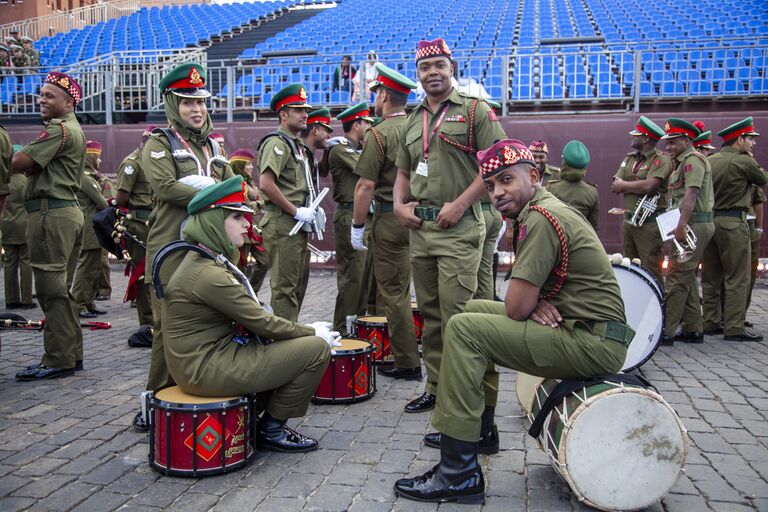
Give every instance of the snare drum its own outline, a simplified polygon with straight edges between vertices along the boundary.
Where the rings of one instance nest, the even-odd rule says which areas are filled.
[[[378,364],[394,361],[394,357],[391,352],[390,339],[387,320],[385,316],[362,316],[355,319],[356,338],[363,340],[367,340],[373,344],[374,363]]]
[[[632,264],[628,267],[621,265],[612,265],[621,291],[625,307],[625,313],[628,325],[635,331],[635,335],[627,350],[627,355],[621,371],[627,371],[637,368],[650,359],[659,347],[664,328],[665,314],[665,296],[662,287],[652,274],[642,266],[636,264]]]
[[[415,302],[411,302],[412,313],[415,332],[417,343],[422,343],[423,332],[424,326],[424,319],[423,315],[418,308],[418,304]]]
[[[177,385],[156,392],[149,402],[149,411],[152,424],[150,430],[150,466],[164,474],[178,476],[198,477],[226,473],[242,467],[250,461],[254,453],[252,425],[252,405],[250,396],[217,398],[193,396],[185,393]]]
[[[620,383],[602,382],[574,392],[567,396],[553,409],[544,422],[539,441],[554,468],[567,483],[580,501],[602,510],[637,510],[651,505],[666,495],[675,484],[683,468],[687,453],[688,439],[686,431],[675,411],[656,393],[648,389]],[[534,419],[546,399],[560,381],[552,379],[544,381],[536,390],[529,419]]]
[[[313,402],[318,403],[352,403],[367,400],[375,394],[376,388],[376,374],[373,368],[373,344],[363,340],[346,338],[340,340],[341,346],[333,349],[336,354],[331,356],[330,362],[313,396]]]

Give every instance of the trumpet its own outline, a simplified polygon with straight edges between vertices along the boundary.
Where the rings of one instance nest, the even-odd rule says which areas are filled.
[[[647,218],[656,211],[657,205],[661,194],[656,194],[649,199],[648,194],[647,194],[637,201],[636,207],[631,219],[626,222],[636,227],[641,227]]]
[[[681,244],[674,236],[672,239],[675,249],[674,258],[679,263],[684,263],[688,261],[693,257],[696,246],[697,238],[690,226],[686,225],[686,234],[685,241]]]

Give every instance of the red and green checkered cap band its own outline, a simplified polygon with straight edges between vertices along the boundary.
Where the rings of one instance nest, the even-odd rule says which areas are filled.
[[[547,153],[548,153],[548,148],[547,144],[542,141],[534,141],[530,144],[529,149],[531,151]]]
[[[739,137],[739,136],[747,134],[752,134],[756,133],[753,125],[748,125],[743,128],[721,136],[724,142],[728,142]]]
[[[424,58],[443,57],[451,58],[451,51],[443,39],[438,38],[433,41],[419,41],[416,53],[416,62]]]
[[[405,86],[393,80],[385,75],[380,73],[376,80],[377,80],[378,84],[376,85],[381,85],[401,93],[404,94],[408,94],[411,92],[411,88]]]
[[[481,177],[484,179],[496,174],[504,169],[520,163],[526,163],[535,165],[532,153],[526,147],[517,147],[510,145],[506,145],[499,148],[492,147],[480,156],[484,159],[480,164]],[[485,159],[488,154],[495,149],[496,150],[492,157]]]
[[[50,72],[47,76],[45,82],[55,85],[67,92],[74,100],[75,104],[79,103],[82,97],[82,90],[79,84],[73,79],[64,73],[56,72]]]

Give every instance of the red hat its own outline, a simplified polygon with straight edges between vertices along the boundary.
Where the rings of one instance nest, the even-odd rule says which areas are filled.
[[[531,142],[529,148],[528,146],[529,151],[534,152],[539,152],[548,153],[548,148],[547,144],[543,141],[539,140],[535,140]]]
[[[417,64],[421,60],[426,58],[445,57],[451,60],[451,51],[443,38],[437,38],[436,40],[430,41],[423,40],[418,43],[416,54],[416,60]]]
[[[101,155],[102,151],[102,146],[100,142],[88,140],[86,143],[86,154]]]
[[[252,163],[255,159],[255,155],[250,151],[246,149],[238,149],[231,153],[230,162],[243,161],[248,163]]]
[[[74,99],[75,105],[79,103],[82,97],[82,88],[73,78],[66,74],[60,72],[52,71],[48,73],[45,82],[58,86]]]
[[[224,144],[225,140],[223,134],[219,133],[212,133],[208,136],[215,141],[220,144]]]
[[[482,179],[486,179],[498,173],[507,168],[520,163],[527,163],[531,165],[536,165],[531,152],[522,141],[515,139],[505,139],[497,142],[492,146],[477,153],[476,157],[479,165]]]

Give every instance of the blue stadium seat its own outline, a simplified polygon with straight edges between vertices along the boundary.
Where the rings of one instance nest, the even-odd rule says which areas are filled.
[[[751,93],[768,94],[768,78],[760,78],[754,79],[749,82],[749,92]]]
[[[541,100],[550,99],[563,99],[564,95],[563,87],[559,85],[553,84],[546,84],[541,87]]]
[[[688,94],[692,96],[708,96],[713,94],[713,85],[711,81],[705,80],[698,81],[694,81],[688,82]]]
[[[682,83],[677,81],[672,81],[668,82],[664,82],[661,86],[660,91],[660,96],[664,97],[671,96],[684,96],[686,93],[684,87]]]
[[[719,82],[718,87],[718,93],[721,95],[734,95],[743,94],[745,91],[744,86],[742,81],[737,79],[727,79]]]

